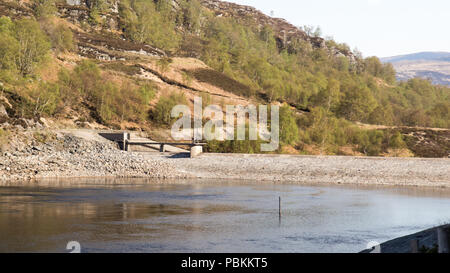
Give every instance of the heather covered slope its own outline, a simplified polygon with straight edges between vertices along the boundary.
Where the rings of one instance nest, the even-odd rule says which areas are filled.
[[[65,1],[45,0],[11,1],[1,0],[0,5],[0,89],[0,117],[2,138],[19,127],[26,127],[36,123],[47,126],[42,118],[57,127],[84,127],[146,130],[155,137],[165,139],[170,137],[167,131],[173,121],[169,114],[172,106],[181,103],[192,106],[193,96],[201,96],[207,104],[282,104],[282,147],[279,152],[319,154],[382,155],[426,155],[418,148],[412,151],[408,133],[400,130],[377,130],[361,128],[355,122],[392,126],[416,126],[449,128],[449,89],[420,79],[415,79],[402,83],[396,81],[395,72],[391,65],[382,63],[375,57],[363,59],[360,53],[351,51],[347,45],[321,38],[320,33],[295,27],[281,19],[271,18],[251,8],[214,0],[183,0],[171,1],[121,0]],[[224,152],[258,152],[258,143],[243,143],[232,142],[210,143],[208,150]],[[448,136],[443,138],[429,138],[431,143],[439,143],[438,153],[430,155],[440,157],[448,155]]]

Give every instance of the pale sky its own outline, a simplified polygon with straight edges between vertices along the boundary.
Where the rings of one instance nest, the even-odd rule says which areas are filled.
[[[427,51],[445,51],[450,52],[450,0],[444,0],[275,0],[227,0],[231,2],[252,6],[269,15],[273,11],[275,17],[283,18],[297,26],[309,25],[320,26],[322,30],[322,37],[331,36],[338,42],[346,42],[352,49],[356,48],[362,52],[365,57],[372,56],[385,57]]]

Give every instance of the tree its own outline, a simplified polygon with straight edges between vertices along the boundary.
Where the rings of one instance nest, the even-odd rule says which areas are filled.
[[[371,112],[369,116],[367,121],[371,124],[375,124],[392,125],[393,123],[393,113],[391,108],[386,106],[378,106]]]
[[[346,91],[344,96],[339,106],[338,111],[338,115],[342,116],[351,121],[364,121],[377,105],[377,102],[368,88],[364,86],[359,87],[357,86],[352,86]]]
[[[313,102],[315,106],[320,106],[324,107],[327,111],[334,111],[336,108],[339,102],[340,98],[340,84],[338,80],[332,78],[328,80],[326,88],[321,88],[319,92],[312,98],[312,102]]]
[[[46,18],[55,15],[57,11],[56,4],[55,6],[56,0],[34,0],[36,4],[35,7],[36,16],[39,18]]]
[[[428,113],[431,117],[433,126],[444,128],[449,128],[450,126],[450,102],[440,102],[435,105]]]
[[[303,27],[299,27],[309,36],[314,37],[319,37],[323,34],[322,33],[320,26],[314,27],[316,26],[308,25],[304,25]]]
[[[390,84],[394,84],[396,80],[396,72],[392,64],[390,63],[385,63],[384,65],[383,63],[382,73],[382,77],[386,82]]]
[[[34,116],[38,116],[44,113],[49,114],[47,115],[52,115],[56,112],[58,105],[60,101],[60,90],[58,84],[45,83],[41,83],[38,87],[31,92],[31,96],[34,101],[34,110],[33,112]]]
[[[389,137],[389,147],[396,149],[406,148],[406,143],[404,142],[402,134],[398,131],[397,131]]]
[[[29,19],[21,19],[14,22],[8,17],[1,17],[0,20],[0,69],[9,69],[18,71],[22,76],[26,76],[32,74],[36,66],[44,60],[50,48],[50,43],[47,37],[40,28],[39,24],[35,20]]]
[[[180,38],[179,34],[175,31],[175,21],[176,15],[172,11],[171,4],[167,1],[159,0],[161,1],[132,0],[129,2],[125,2],[121,4],[120,12],[123,19],[123,25],[126,34],[134,41],[142,43],[147,43],[166,50],[174,50],[179,46]]]
[[[62,24],[53,22],[52,20],[44,20],[42,27],[45,32],[49,37],[53,48],[58,52],[71,51],[75,49],[75,43],[72,31],[67,27]]]
[[[41,31],[39,24],[35,20],[29,19],[20,19],[15,23],[14,30],[14,35],[18,43],[18,51],[15,57],[15,61],[17,68],[23,76],[25,76],[33,73],[35,66],[44,60],[50,48],[50,43],[47,36]]]
[[[14,24],[10,18],[4,16],[0,18],[0,69],[15,69],[16,67],[15,61],[19,51],[19,44],[17,40],[14,36]]]
[[[168,97],[161,97],[160,99],[152,111],[151,110],[150,116],[153,121],[161,125],[171,125],[174,120],[171,115],[171,112],[173,108],[177,105],[182,104],[186,104],[186,99],[184,96],[184,94],[178,95],[175,92]]]
[[[289,106],[285,105],[280,108],[279,116],[280,114],[280,139],[282,143],[290,145],[296,142],[299,138],[299,134],[298,127],[296,121],[296,119],[292,111]]]
[[[201,30],[202,24],[202,6],[198,0],[180,0],[179,3],[181,9],[178,19],[178,23],[186,28],[189,32],[194,34],[199,35]]]

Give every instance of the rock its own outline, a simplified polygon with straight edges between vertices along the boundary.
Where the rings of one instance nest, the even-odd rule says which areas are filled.
[[[66,0],[66,3],[69,5],[75,5],[79,6],[81,4],[81,0]]]
[[[9,117],[7,112],[6,109],[3,104],[0,104],[0,117],[7,117],[7,118]]]

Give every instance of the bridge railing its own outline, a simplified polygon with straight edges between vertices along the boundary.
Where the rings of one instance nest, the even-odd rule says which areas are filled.
[[[190,152],[191,158],[192,158],[202,153],[203,153],[203,147],[207,144],[205,143],[200,143],[194,142],[190,143],[182,142],[156,142],[148,140],[149,141],[137,140],[131,140],[131,136],[128,132],[124,132],[123,135],[121,142],[123,151],[129,151],[129,146],[132,145],[159,145],[160,147],[160,152],[165,152],[166,150],[166,146],[186,146],[190,147]]]

